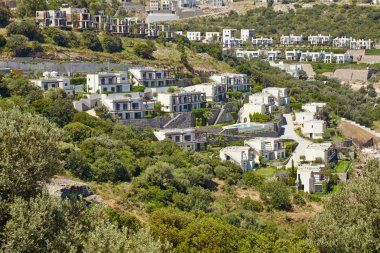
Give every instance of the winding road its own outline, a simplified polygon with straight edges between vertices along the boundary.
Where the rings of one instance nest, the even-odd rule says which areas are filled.
[[[305,151],[308,145],[312,143],[312,142],[301,137],[295,132],[296,127],[295,126],[291,114],[284,114],[283,116],[285,117],[286,121],[286,125],[283,126],[283,132],[281,137],[279,138],[284,139],[292,139],[299,143],[298,144],[298,145],[291,156],[287,164],[286,165],[287,169],[292,167],[292,162],[293,160],[295,166],[297,166],[300,161],[300,156],[305,155]]]

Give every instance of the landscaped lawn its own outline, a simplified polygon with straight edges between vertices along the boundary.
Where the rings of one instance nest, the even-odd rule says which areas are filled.
[[[256,173],[259,175],[266,177],[273,177],[277,170],[277,168],[275,167],[267,167],[263,168],[260,168],[256,170]]]
[[[338,173],[342,173],[346,172],[349,167],[351,163],[350,161],[339,161],[335,168],[335,171]]]

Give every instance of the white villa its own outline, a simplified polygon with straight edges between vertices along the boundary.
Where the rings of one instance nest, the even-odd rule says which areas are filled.
[[[250,85],[248,81],[248,78],[246,74],[239,74],[226,73],[222,74],[219,74],[213,75],[209,78],[215,82],[220,83],[227,85],[227,87],[228,91],[232,91],[234,92],[238,91],[241,92],[245,92],[249,91],[250,87]]]
[[[293,49],[294,50],[289,51],[285,51],[285,59],[289,61],[298,61],[300,59],[301,55],[301,51]]]
[[[321,120],[312,120],[304,122],[303,126],[301,129],[303,135],[308,138],[315,139],[319,139],[323,138],[323,134],[326,128],[326,124],[325,121]]]
[[[252,148],[248,146],[230,146],[224,148],[220,150],[220,159],[223,161],[230,161],[234,163],[240,165],[244,172],[254,168],[255,166],[255,159],[256,155],[253,148]]]
[[[318,62],[323,61],[325,53],[324,51],[318,52],[312,52],[306,51],[308,52],[301,52],[300,58],[300,62],[307,62],[311,61],[314,62]]]
[[[296,112],[295,115],[295,119],[294,123],[297,124],[302,125],[306,122],[308,121],[315,120],[316,118],[316,116],[314,112]]]
[[[203,41],[208,42],[219,42],[220,38],[220,33],[218,32],[206,32],[205,35],[205,40]]]
[[[307,103],[303,105],[302,104],[302,109],[307,112],[318,113],[325,107],[326,107],[326,103],[320,103],[314,102],[312,103]]]
[[[261,53],[261,51],[259,50],[237,50],[236,53],[236,57],[239,58],[247,58],[249,59],[256,58],[260,57]]]
[[[255,93],[249,96],[249,103],[256,104],[262,104],[269,105],[274,107],[275,105],[275,100],[273,96],[271,94],[263,92],[258,92],[260,93]]]
[[[251,103],[245,103],[241,109],[240,107],[239,114],[239,122],[243,123],[247,123],[251,122],[250,117],[250,115],[256,113],[265,114],[269,114],[270,112],[270,106],[268,106],[264,104],[260,104],[256,103],[257,104]]]
[[[290,104],[290,98],[288,97],[287,90],[286,88],[270,87],[263,89],[262,92],[265,93],[272,95],[274,97],[275,105],[278,106],[282,106]]]
[[[324,35],[318,34],[320,35],[310,35],[308,36],[308,40],[311,45],[328,45],[330,42],[331,36],[329,35]]]
[[[157,131],[154,132],[154,134],[159,141],[161,141],[165,139],[170,139],[177,143],[180,147],[184,148],[188,148],[194,151],[198,151],[205,150],[207,146],[207,133],[204,131],[193,128],[190,128],[186,129],[164,129]]]
[[[324,55],[323,62],[326,63],[335,63],[342,64],[350,62],[351,58],[350,54],[347,52],[343,54],[336,54],[332,52],[326,52]]]
[[[190,92],[202,92],[206,94],[206,99],[207,101],[220,102],[226,99],[227,93],[226,95],[227,89],[227,85],[219,83],[206,83],[202,84],[194,85],[183,88],[183,90]]]
[[[117,116],[120,120],[135,119],[141,119],[145,117],[149,108],[148,104],[144,104],[143,93],[113,93],[111,94],[91,94],[87,95],[87,98],[84,98],[78,101],[73,101],[74,108],[79,111],[86,111],[92,108],[99,106],[105,106],[110,114]]]
[[[322,192],[323,191],[322,184],[329,179],[325,167],[326,166],[322,164],[314,165],[309,164],[305,164],[297,168],[297,177],[296,182],[298,186],[298,189],[308,193],[318,192]]]
[[[245,144],[246,145],[252,148],[266,161],[286,158],[286,153],[285,148],[283,143],[284,141],[278,138],[266,138],[260,137],[262,138],[256,138],[248,140],[244,142]],[[256,163],[259,163],[258,158],[257,156]]]
[[[267,38],[262,37],[258,38],[253,38],[252,41],[252,45],[259,46],[269,46],[273,44],[273,39],[271,38]]]
[[[320,158],[326,164],[330,162],[335,158],[336,152],[336,151],[332,143],[313,143],[309,145],[308,145],[305,151],[305,160],[309,162],[313,162],[318,158]]]
[[[71,93],[74,92],[74,88],[71,84],[70,78],[58,76],[58,72],[44,72],[42,78],[38,79],[30,80],[34,85],[46,91],[52,89],[59,89],[59,88],[67,92],[67,93]]]
[[[101,72],[96,74],[87,74],[87,92],[92,93],[107,93],[109,92],[114,93],[131,92],[131,85],[127,73],[115,73]]]
[[[287,36],[286,35],[282,35],[280,38],[280,43],[283,45],[292,45],[301,43],[303,39],[303,36],[301,35],[298,36],[296,35],[291,34]]]
[[[201,32],[187,32],[186,37],[191,41],[201,41]]]
[[[281,52],[277,50],[273,50],[271,51],[267,51],[267,58],[269,61],[273,61],[277,60],[278,57],[280,53]]]
[[[350,48],[351,41],[353,40],[351,36],[350,38],[344,37],[338,37],[333,39],[333,46],[336,47],[341,47]]]
[[[203,108],[206,104],[206,93],[197,91],[189,91],[182,90],[171,93],[172,92],[157,93],[157,101],[161,103],[163,111],[168,112],[189,112],[195,109]]]
[[[237,29],[223,29],[223,36],[222,40],[223,44],[223,48],[229,48],[238,47],[245,43],[244,42],[242,39],[237,38]]]
[[[253,37],[254,39],[255,33],[255,29],[241,29],[241,39],[243,42],[250,41],[251,41]]]
[[[358,39],[360,40],[353,39],[350,43],[350,48],[353,49],[371,49],[374,42],[371,40],[370,39],[368,40]]]
[[[168,71],[161,69],[157,69],[150,67],[136,67],[138,68],[133,68],[129,69],[130,77],[133,85],[143,86],[148,87],[161,87],[173,85],[175,83],[175,79]]]

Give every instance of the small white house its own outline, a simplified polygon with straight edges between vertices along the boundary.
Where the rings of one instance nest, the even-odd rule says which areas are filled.
[[[267,58],[269,61],[273,61],[277,60],[278,56],[279,58],[280,52],[281,51],[275,50],[271,50],[267,52]]]
[[[206,32],[205,35],[205,42],[218,42],[220,39],[220,33],[218,32]]]
[[[373,41],[369,39],[370,40],[358,39],[360,40],[353,39],[350,43],[350,48],[353,49],[371,49],[374,42]]]
[[[321,139],[323,138],[323,134],[326,128],[326,124],[325,121],[321,120],[312,120],[304,122],[303,126],[301,129],[303,135],[308,138],[315,139]]]
[[[286,153],[285,148],[283,142],[285,142],[281,139],[277,138],[269,138],[259,137],[261,138],[256,138],[248,140],[244,142],[245,144],[246,145],[252,148],[266,161],[286,158]],[[260,161],[256,161],[257,163]]]
[[[92,93],[114,93],[131,92],[131,85],[129,81],[127,73],[117,73],[101,72],[96,74],[88,74],[86,78],[87,78],[87,92]]]
[[[226,99],[227,95],[226,93],[227,91],[227,85],[219,83],[206,83],[202,84],[194,85],[183,88],[183,90],[190,92],[202,92],[206,94],[206,100],[209,101],[217,102],[221,102]]]
[[[299,125],[303,125],[304,123],[308,121],[315,120],[316,118],[316,117],[315,113],[311,112],[296,112],[295,115],[295,119],[294,123]]]
[[[191,41],[201,41],[201,32],[187,32],[186,37]]]
[[[204,92],[194,91],[190,91],[180,90],[180,91],[160,93],[157,94],[157,101],[161,103],[163,111],[168,112],[189,112],[193,110],[193,109],[197,109],[205,107],[206,103],[206,95]]]
[[[303,105],[302,104],[302,109],[307,112],[318,113],[324,108],[326,107],[326,103],[314,102],[312,103],[307,103]]]
[[[186,129],[164,129],[157,131],[154,132],[154,134],[159,141],[161,141],[165,139],[170,139],[177,143],[180,147],[190,149],[194,151],[198,151],[205,150],[207,146],[207,133],[204,131],[197,129],[193,128],[190,128]]]
[[[309,145],[308,145],[306,149],[305,150],[305,160],[311,162],[315,161],[319,157],[324,163],[328,163],[332,161],[335,157],[336,155],[336,151],[333,144],[331,143],[313,143]]]
[[[253,148],[252,148],[248,146],[230,146],[224,148],[220,150],[220,159],[223,161],[230,161],[234,163],[240,165],[244,172],[254,168],[255,166],[255,159],[256,155]]]
[[[297,175],[296,184],[298,185],[298,189],[308,193],[320,192],[324,191],[323,190],[322,186],[325,181],[328,181],[328,174],[325,168],[325,165],[321,164],[315,165],[309,164],[305,164],[297,168]]]
[[[71,81],[69,77],[58,76],[58,72],[44,72],[42,78],[33,80],[30,80],[34,85],[46,91],[52,89],[61,89],[68,93],[74,93],[74,91],[82,91],[82,90],[81,86],[79,89],[72,85],[71,86]]]

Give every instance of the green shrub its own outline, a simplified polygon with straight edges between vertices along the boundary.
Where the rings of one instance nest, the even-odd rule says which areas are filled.
[[[293,198],[293,202],[295,205],[302,206],[306,205],[306,202],[301,193],[297,192],[299,193],[294,194]]]
[[[19,57],[26,57],[30,55],[32,51],[32,49],[29,44],[28,38],[22,35],[11,35],[7,40],[6,46],[8,49],[14,56]]]
[[[3,35],[0,35],[0,48],[4,47],[6,45],[7,41]]]
[[[93,51],[103,51],[103,49],[100,41],[96,33],[91,31],[86,31],[82,33],[81,34],[81,41],[83,46]]]
[[[31,41],[35,41],[44,42],[44,37],[42,33],[42,31],[33,20],[29,19],[24,19],[22,20],[17,20],[11,23],[6,27],[7,33],[8,36],[17,35],[22,35],[26,37]]]
[[[120,38],[115,36],[105,35],[102,41],[102,45],[105,52],[112,53],[124,51],[123,50],[122,42]]]
[[[249,197],[246,197],[239,200],[239,201],[242,207],[243,208],[247,210],[258,212],[262,212],[264,209],[264,208],[261,202],[257,201],[258,200],[253,200]]]

